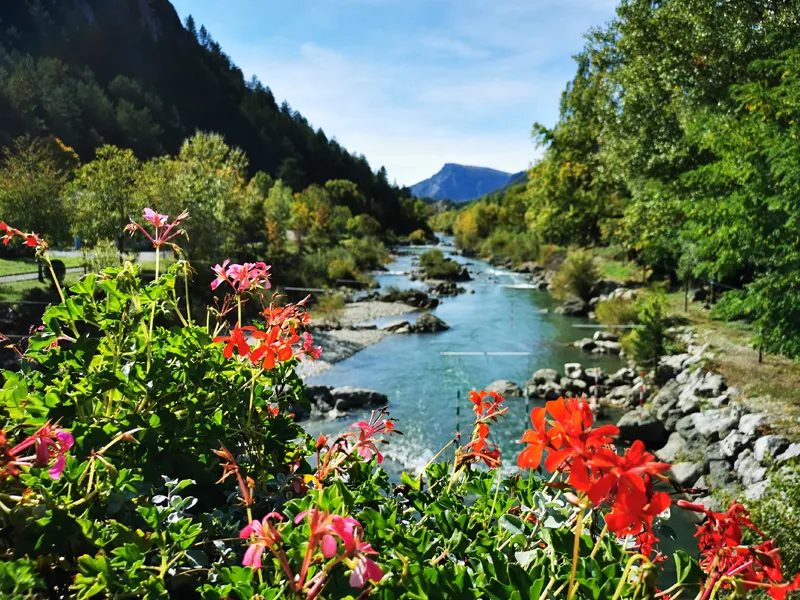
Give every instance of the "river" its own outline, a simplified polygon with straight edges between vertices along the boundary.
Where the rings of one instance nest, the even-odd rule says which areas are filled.
[[[561,316],[551,311],[558,304],[548,293],[531,289],[523,275],[494,267],[482,261],[455,254],[451,246],[439,246],[448,256],[467,265],[473,280],[462,284],[468,293],[444,299],[433,313],[450,325],[449,331],[433,334],[394,335],[333,366],[330,370],[309,380],[309,384],[362,387],[376,390],[388,395],[391,416],[398,419],[397,427],[405,435],[393,437],[392,443],[382,448],[387,459],[385,466],[394,476],[401,471],[419,471],[452,438],[457,425],[463,428],[472,418],[471,405],[466,398],[469,390],[487,388],[494,380],[509,379],[523,386],[533,372],[541,368],[552,368],[563,374],[565,363],[576,362],[614,372],[626,364],[617,357],[585,354],[570,343],[591,335],[593,330],[574,326],[591,324],[589,320]],[[512,472],[516,469],[515,458],[521,449],[518,439],[530,425],[529,414],[532,407],[544,402],[509,397],[507,415],[491,428],[490,440],[498,445],[505,459],[504,471]],[[413,258],[428,248],[401,249],[395,261],[375,277],[382,288],[426,287],[423,283],[411,281],[407,275],[414,268]],[[677,548],[694,547],[690,539],[695,527],[674,508],[669,524],[678,534],[679,544],[662,537],[662,550],[669,552]],[[354,412],[342,420],[312,420],[305,424],[308,433],[332,435],[344,430],[353,422],[370,414]],[[449,352],[507,352],[528,354],[505,356],[456,356],[444,354]],[[379,324],[406,316],[374,321]],[[406,318],[413,322],[417,315],[411,314]]]

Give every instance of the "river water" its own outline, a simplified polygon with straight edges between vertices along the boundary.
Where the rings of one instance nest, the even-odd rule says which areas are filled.
[[[548,293],[531,289],[523,275],[494,267],[482,261],[457,255],[451,246],[439,247],[456,261],[467,265],[473,280],[462,284],[468,293],[444,299],[433,313],[450,325],[449,331],[433,334],[394,335],[333,366],[330,370],[309,380],[308,384],[361,387],[375,390],[388,395],[390,415],[398,419],[397,428],[405,435],[392,437],[392,443],[381,449],[386,457],[385,467],[394,475],[402,471],[419,471],[451,439],[456,428],[468,426],[473,416],[467,395],[470,390],[487,388],[494,380],[509,379],[521,385],[539,368],[552,368],[563,374],[565,363],[576,362],[614,372],[626,364],[617,357],[585,354],[570,343],[591,335],[594,330],[575,326],[592,324],[589,320],[561,316],[551,311],[557,304]],[[505,459],[504,471],[514,472],[516,456],[522,448],[518,441],[529,424],[530,409],[544,401],[527,401],[523,398],[508,398],[505,403],[509,410],[505,417],[491,427],[490,440],[499,446]],[[426,288],[423,283],[411,281],[407,276],[414,267],[414,258],[428,248],[402,249],[386,272],[375,276],[382,288]],[[369,416],[369,411],[352,413],[340,420],[319,419],[306,422],[305,427],[313,435],[334,435],[348,428],[350,423]],[[662,550],[669,551],[685,546],[692,546],[691,537],[694,527],[678,510],[674,510],[669,525],[678,533],[678,544],[662,537]],[[452,356],[449,352],[511,352],[528,354],[508,356]],[[378,324],[407,317],[393,317],[373,322]],[[410,314],[406,319],[413,322],[417,314]],[[453,458],[450,450],[442,458]]]

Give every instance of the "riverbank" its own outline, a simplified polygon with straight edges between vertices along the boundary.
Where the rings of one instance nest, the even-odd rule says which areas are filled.
[[[315,344],[324,348],[320,359],[303,361],[295,371],[304,380],[320,375],[328,370],[335,364],[352,356],[392,335],[392,331],[366,326],[371,322],[382,318],[412,314],[419,311],[415,307],[401,303],[376,301],[348,302],[342,311],[333,317],[324,318],[312,322],[315,326],[313,332]]]

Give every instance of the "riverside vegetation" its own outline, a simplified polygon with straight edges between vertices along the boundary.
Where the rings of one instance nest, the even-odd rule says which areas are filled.
[[[261,263],[216,265],[213,287],[227,291],[224,303],[201,317],[181,295],[189,265],[180,262],[159,273],[160,249],[183,240],[187,213],[173,220],[148,208],[144,225],[133,223],[127,229],[145,234],[156,250],[156,279],[143,286],[136,266],[130,264],[85,276],[44,313],[43,325],[19,352],[20,370],[3,372],[2,505],[4,560],[0,569],[0,591],[7,597],[180,597],[431,598],[650,598],[687,593],[703,600],[760,589],[779,599],[800,586],[800,576],[784,578],[777,548],[756,529],[740,504],[718,513],[678,500],[678,508],[700,511],[708,518],[699,530],[699,562],[680,551],[674,557],[677,580],[661,593],[656,586],[663,557],[657,549],[660,516],[673,505],[671,492],[656,488],[670,465],[658,462],[639,441],[621,454],[614,447],[615,425],[596,427],[587,402],[559,399],[533,411],[517,466],[534,472],[542,463],[553,476],[503,476],[499,450],[491,442],[491,425],[504,415],[503,398],[492,392],[471,392],[476,423],[452,442],[454,461],[432,462],[418,475],[403,474],[399,485],[392,485],[382,468],[380,446],[401,433],[384,408],[335,439],[308,439],[289,413],[292,403],[307,403],[304,386],[293,371],[298,361],[320,356],[306,328],[305,301],[281,307],[262,296],[270,286],[270,267]],[[5,243],[20,237],[52,271],[46,241],[2,223]],[[243,303],[264,302],[260,325],[245,325],[241,319]]]
[[[403,474],[394,486],[382,468],[380,446],[401,433],[384,408],[336,438],[310,439],[294,421],[290,406],[307,402],[304,385],[293,372],[298,362],[320,355],[307,331],[305,301],[281,307],[263,297],[270,286],[270,267],[262,263],[216,265],[213,287],[227,291],[224,303],[200,316],[183,295],[190,266],[183,261],[159,272],[160,250],[184,240],[187,212],[173,220],[147,208],[144,225],[133,223],[126,229],[144,234],[157,252],[155,280],[144,285],[132,264],[85,276],[44,313],[43,324],[19,352],[20,370],[4,372],[3,401],[1,511],[4,560],[0,565],[0,592],[6,597],[40,597],[365,598],[593,598],[737,597],[761,589],[779,600],[800,586],[800,575],[784,576],[778,549],[760,533],[739,503],[719,513],[672,497],[681,490],[664,475],[670,465],[657,461],[639,441],[620,453],[614,446],[615,425],[596,426],[588,403],[577,398],[555,400],[533,411],[516,464],[524,473],[504,476],[500,452],[491,442],[491,426],[505,415],[502,396],[491,392],[471,392],[475,422],[443,448],[437,459],[454,450],[454,460],[431,461],[419,475]],[[676,580],[657,588],[664,557],[657,550],[665,510],[695,510],[707,517],[698,530],[699,561],[680,551],[673,557]],[[22,240],[53,271],[46,241],[2,223],[3,241]],[[264,303],[258,326],[242,323],[242,305]],[[534,473],[542,465],[552,476]]]

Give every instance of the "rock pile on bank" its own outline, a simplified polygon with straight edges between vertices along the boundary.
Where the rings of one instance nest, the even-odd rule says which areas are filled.
[[[405,320],[401,320],[393,321],[382,326],[380,329],[387,332],[400,334],[419,333],[434,333],[448,330],[449,326],[442,320],[430,313],[423,313],[418,317],[417,322],[413,324]]]
[[[388,405],[388,397],[384,394],[371,390],[360,388],[355,388],[350,386],[336,387],[316,385],[311,385],[306,387],[306,394],[310,404],[310,411],[300,406],[294,406],[293,410],[298,421],[304,420],[312,416],[326,415],[331,416],[338,416],[349,411],[367,408],[376,408]]]

